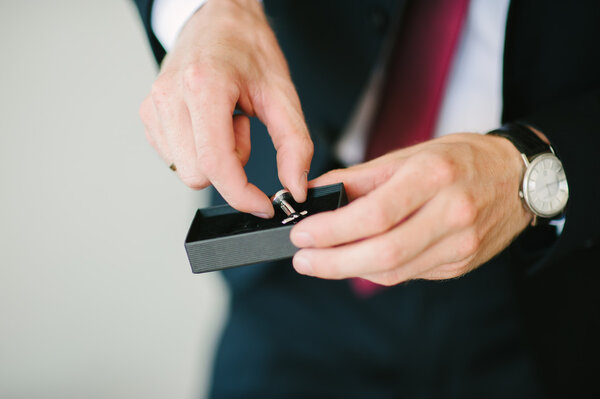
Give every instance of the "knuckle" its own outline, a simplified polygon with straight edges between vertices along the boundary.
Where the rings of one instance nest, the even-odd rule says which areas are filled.
[[[192,64],[187,66],[183,71],[181,77],[183,83],[183,87],[186,92],[196,95],[203,93],[214,93],[216,92],[224,94],[226,98],[234,100],[239,96],[239,92],[235,76],[228,70],[230,69],[223,66],[219,61],[207,59],[201,63]]]
[[[452,212],[449,213],[450,221],[451,225],[458,228],[464,228],[473,225],[477,219],[478,213],[476,202],[472,196],[464,192],[456,195],[452,209]]]
[[[414,208],[414,204],[413,206],[414,199],[407,195],[404,195],[400,196],[396,197],[398,198],[394,198],[394,209],[405,210],[409,210]],[[394,222],[398,222],[399,221],[397,216],[395,216],[394,221]]]
[[[171,79],[168,75],[163,74],[158,77],[152,85],[151,92],[150,96],[153,102],[158,106],[162,105],[168,102],[170,95],[170,91],[172,90]]]
[[[206,187],[208,182],[207,181],[205,177],[199,174],[188,174],[180,176],[181,181],[187,186],[192,189],[198,190]]]
[[[379,285],[388,287],[390,286],[388,278],[382,274],[375,277],[370,277],[366,280],[372,281],[371,282]]]
[[[455,163],[451,157],[445,154],[439,154],[434,156],[430,164],[432,168],[432,172],[431,176],[439,185],[446,186],[456,182],[458,175],[458,169]]]
[[[219,157],[212,151],[203,151],[199,157],[199,165],[202,172],[209,176],[213,175],[219,166]]]
[[[481,239],[479,237],[474,231],[471,231],[466,234],[462,238],[459,245],[457,249],[459,259],[463,260],[472,256],[477,252],[480,247],[481,243]]]
[[[219,19],[219,27],[220,31],[226,34],[229,34],[238,30],[240,25],[240,20],[229,15],[221,15]],[[247,13],[241,13],[240,18],[247,19]],[[240,5],[238,4],[234,2],[234,4]]]
[[[368,222],[372,227],[375,231],[381,232],[386,230],[390,227],[391,223],[391,218],[389,214],[388,208],[385,204],[380,201],[376,201],[373,206],[370,214],[365,215],[368,220]]]
[[[401,260],[402,254],[398,247],[389,243],[385,243],[387,244],[380,245],[376,248],[375,259],[379,266],[385,269],[391,269],[395,267]]]
[[[314,144],[312,140],[311,140],[309,136],[305,136],[307,137],[304,137],[302,143],[302,147],[303,147],[307,158],[312,159],[312,158],[314,154]]]
[[[194,64],[186,67],[183,72],[183,81],[186,89],[191,92],[196,92],[200,91],[205,84],[207,79],[207,75],[206,68],[196,64]]]
[[[388,271],[368,279],[373,282],[380,285],[388,287],[393,286],[405,281],[405,279],[401,276],[399,272],[395,270],[391,270],[393,271]]]

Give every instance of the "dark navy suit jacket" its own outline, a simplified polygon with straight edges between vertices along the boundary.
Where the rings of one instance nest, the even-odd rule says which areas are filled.
[[[547,135],[563,161],[570,189],[565,228],[559,238],[547,228],[530,228],[497,258],[461,279],[445,282],[413,282],[386,290],[365,302],[354,298],[344,282],[324,281],[295,275],[286,262],[235,269],[224,272],[232,290],[231,314],[216,360],[213,394],[251,397],[267,386],[273,397],[305,397],[319,391],[323,396],[369,397],[475,397],[533,397],[540,392],[571,396],[586,389],[595,389],[600,321],[598,285],[600,278],[600,98],[600,2],[592,0],[568,2],[532,0],[512,0],[506,30],[503,81],[503,121],[522,121],[537,127]],[[401,14],[404,2],[391,0],[303,1],[264,0],[266,10],[289,64],[316,148],[311,178],[338,166],[331,149],[348,120],[367,81],[392,22]],[[272,145],[262,124],[252,121],[253,155],[246,169],[250,179],[268,194],[279,188]],[[158,62],[165,54],[150,28],[151,0],[136,0]],[[320,390],[310,390],[305,369],[313,370],[310,379]]]

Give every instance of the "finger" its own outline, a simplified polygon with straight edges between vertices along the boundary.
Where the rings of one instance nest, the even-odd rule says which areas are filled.
[[[148,141],[161,157],[168,165],[173,162],[168,150],[168,145],[161,128],[160,123],[150,96],[147,96],[140,106],[140,117],[144,125],[146,137]]]
[[[201,189],[211,184],[200,169],[194,141],[190,119],[187,107],[180,96],[177,85],[163,77],[159,77],[153,86],[152,101],[168,146],[171,160],[176,165],[178,177],[189,187],[195,189]]]
[[[449,234],[452,230],[449,224],[445,222],[444,215],[449,208],[446,200],[442,195],[429,202],[416,213],[393,229],[382,234],[372,236],[366,239],[335,247],[302,249],[295,256],[293,262],[298,272],[323,278],[334,279],[362,276],[366,276],[389,271],[408,263]]]
[[[333,211],[320,213],[307,218],[299,223],[292,229],[290,237],[293,243],[299,247],[313,247],[321,248],[344,244],[385,232],[394,226],[417,210],[437,193],[436,181],[432,178],[422,169],[407,164],[398,169],[393,177],[389,178],[389,172],[384,172],[389,180],[346,206]],[[359,169],[356,177],[350,177],[349,188],[363,184],[368,185],[375,185],[377,178],[373,177],[371,171],[367,172]]]
[[[229,85],[220,84],[217,79],[206,79],[197,70],[187,77],[184,97],[190,111],[191,122],[200,166],[202,171],[227,202],[234,208],[242,212],[247,212],[263,217],[273,217],[274,210],[269,198],[255,186],[249,183],[236,149],[232,115],[234,110],[238,95],[237,88]],[[235,122],[240,129],[239,133],[244,135],[242,126],[243,122]]]
[[[393,285],[410,280],[419,279],[437,280],[455,278],[463,275],[470,271],[469,265],[477,250],[479,245],[479,240],[476,234],[470,229],[459,234],[454,234],[450,235],[434,245],[412,260],[401,266],[392,270],[379,273],[369,274],[361,277],[375,283],[383,285]]]
[[[283,91],[273,90],[265,97],[265,101],[262,106],[257,108],[257,114],[267,127],[277,153],[277,163],[279,179],[283,186],[288,189],[297,202],[305,202],[307,192],[307,177],[314,150],[312,141],[307,129],[296,92],[293,88],[288,90],[287,96]]]
[[[234,132],[236,149],[235,150],[236,154],[242,165],[242,167],[246,165],[249,159],[251,150],[250,129],[250,122],[248,117],[242,114],[238,114],[233,117],[233,130]]]
[[[351,201],[371,191],[389,179],[397,169],[401,167],[411,155],[419,152],[421,145],[410,147],[395,151],[370,161],[353,166],[349,168],[333,170],[310,181],[308,187],[315,187],[342,182],[344,183],[346,192],[349,200]]]
[[[362,196],[372,191],[388,180],[397,168],[400,166],[401,160],[394,162],[378,163],[373,161],[344,169],[337,169],[329,172],[314,179],[309,182],[309,187],[315,187],[332,184],[343,183],[349,201],[353,201],[357,198]]]

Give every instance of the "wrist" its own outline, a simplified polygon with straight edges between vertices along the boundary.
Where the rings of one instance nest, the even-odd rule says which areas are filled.
[[[518,150],[511,141],[503,137],[492,135],[484,135],[494,147],[497,152],[496,156],[502,160],[503,168],[503,172],[508,182],[505,200],[513,203],[513,209],[517,210],[524,227],[532,223],[534,219],[534,215],[525,205],[521,199],[520,195],[521,187],[526,168],[523,162],[522,154]]]

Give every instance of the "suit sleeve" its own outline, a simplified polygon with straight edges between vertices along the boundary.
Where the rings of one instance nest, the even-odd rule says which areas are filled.
[[[504,60],[504,101],[503,120],[509,122],[519,121],[536,127],[548,137],[563,164],[569,186],[569,201],[567,205],[564,229],[559,237],[545,233],[543,228],[528,228],[512,247],[521,256],[528,259],[530,270],[536,270],[553,263],[574,264],[574,255],[583,251],[597,251],[600,244],[600,179],[600,73],[600,54],[597,50],[597,41],[600,36],[600,25],[596,22],[600,14],[600,2],[589,0],[581,0],[576,7],[568,7],[558,4],[544,2],[544,8],[535,0],[511,2],[506,33]]]
[[[144,28],[149,40],[150,45],[156,60],[159,65],[166,54],[166,52],[155,35],[152,30],[151,24],[151,20],[153,0],[134,0],[139,12],[141,18],[143,23]]]

